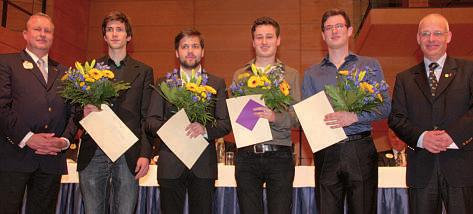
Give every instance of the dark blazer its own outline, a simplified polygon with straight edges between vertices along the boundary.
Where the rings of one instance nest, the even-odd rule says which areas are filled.
[[[75,127],[72,121],[71,106],[66,104],[64,99],[58,93],[61,82],[60,78],[64,75],[65,67],[50,59],[48,61],[48,78],[47,85],[40,71],[33,59],[24,51],[17,53],[0,55],[0,171],[32,172],[38,169],[46,173],[59,174],[67,172],[65,157],[65,152],[63,151],[56,156],[48,155],[36,155],[33,150],[26,146],[21,149],[18,145],[26,135],[30,131],[34,133],[55,133],[56,136],[63,136],[67,138],[72,142],[73,134],[75,131]],[[65,126],[68,125],[67,132]]]
[[[227,94],[224,80],[208,73],[208,85],[214,87],[217,91],[215,107],[210,111],[216,120],[216,125],[206,125],[209,144],[202,154],[190,170],[199,178],[206,178],[217,179],[217,171],[216,152],[214,140],[224,136],[230,132],[231,127],[226,102]],[[157,164],[158,166],[157,177],[164,179],[177,179],[187,168],[170,150],[159,138],[156,132],[177,110],[177,108],[167,101],[157,92],[153,91],[151,98],[150,105],[146,121],[148,134],[158,139],[159,145],[159,158]],[[159,90],[159,84],[166,79],[162,78],[157,81],[156,85]]]
[[[473,146],[470,142],[473,138],[473,62],[447,57],[442,72],[437,90],[437,95],[434,99],[431,95],[424,64],[423,62],[397,75],[393,95],[392,110],[388,122],[390,127],[409,147],[407,153],[409,161],[407,167],[407,184],[412,187],[425,187],[433,173],[434,163],[438,157],[440,171],[445,176],[449,185],[456,187],[473,186]],[[433,129],[445,130],[452,138],[455,143],[460,149],[453,149],[437,154],[431,153],[424,149],[416,147],[418,139],[424,131],[435,130]]]
[[[115,80],[130,83],[131,87],[125,91],[120,92],[119,97],[112,99],[111,107],[114,112],[139,139],[136,143],[125,152],[125,156],[130,172],[135,175],[136,162],[139,157],[145,157],[149,159],[151,156],[151,144],[146,136],[144,128],[145,116],[148,109],[150,96],[152,89],[150,86],[154,80],[152,68],[128,56],[123,61],[125,67],[117,73]],[[80,171],[86,168],[94,155],[98,146],[87,133],[82,138],[79,152],[77,170]],[[110,57],[106,56],[96,61],[108,63]]]

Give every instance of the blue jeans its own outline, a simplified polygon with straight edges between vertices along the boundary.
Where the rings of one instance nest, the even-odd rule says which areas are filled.
[[[134,213],[138,196],[138,181],[134,179],[134,175],[130,171],[126,162],[125,156],[123,155],[113,163],[100,148],[97,149],[91,161],[85,169],[79,172],[79,181],[85,207],[85,214],[95,214],[111,213],[118,214],[129,214]],[[111,205],[107,204],[110,200]]]

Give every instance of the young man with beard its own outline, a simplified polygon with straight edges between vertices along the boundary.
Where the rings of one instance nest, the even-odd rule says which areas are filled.
[[[107,64],[115,74],[115,81],[122,81],[132,86],[111,101],[111,109],[139,139],[136,143],[113,163],[88,134],[83,135],[79,152],[77,169],[79,173],[80,186],[85,206],[85,213],[106,213],[109,207],[107,195],[111,192],[110,196],[113,205],[109,213],[128,214],[134,212],[138,196],[139,179],[147,174],[152,149],[144,130],[145,115],[148,109],[149,101],[152,89],[150,85],[154,81],[152,68],[134,59],[127,54],[126,48],[133,35],[129,18],[122,12],[115,11],[108,14],[102,22],[102,31],[103,37],[108,46],[108,54],[97,61]],[[92,105],[85,105],[84,110],[85,118],[91,111],[98,111],[97,107]]]
[[[179,72],[179,77],[191,77],[193,69],[197,75],[205,75],[209,78],[207,84],[217,90],[215,105],[210,111],[211,115],[215,118],[216,122],[205,126],[197,122],[193,122],[186,128],[188,136],[193,137],[201,135],[208,140],[209,144],[198,159],[191,169],[188,169],[172,152],[164,143],[160,142],[158,154],[159,153],[157,178],[160,188],[161,209],[164,214],[174,214],[183,213],[186,195],[186,191],[189,199],[189,213],[194,214],[207,214],[212,213],[212,205],[214,196],[215,184],[215,179],[217,179],[217,171],[216,150],[214,140],[224,136],[229,133],[231,129],[226,102],[227,95],[225,83],[223,79],[208,73],[202,67],[201,61],[204,56],[204,41],[200,32],[194,29],[181,31],[175,38],[175,53],[180,65]],[[149,109],[146,121],[148,134],[158,139],[157,131],[178,109],[170,103],[157,92],[153,91],[151,99]],[[157,83],[158,85],[166,79],[161,77]],[[190,78],[181,78],[182,82]]]
[[[235,174],[240,212],[244,214],[264,214],[263,195],[263,184],[266,184],[268,211],[269,214],[286,214],[291,212],[293,188],[292,188],[295,170],[291,137],[291,127],[298,127],[298,124],[295,113],[292,107],[285,111],[281,112],[276,112],[266,107],[253,108],[254,114],[269,121],[273,140],[250,146],[242,147],[237,150]],[[251,63],[263,69],[267,66],[276,66],[281,65],[284,71],[284,79],[290,84],[290,91],[289,95],[294,99],[293,103],[300,101],[300,81],[298,71],[282,63],[276,56],[281,39],[280,34],[280,27],[277,21],[269,17],[261,17],[254,21],[251,31],[255,53],[255,57],[234,73],[234,81],[240,75],[246,72],[251,73]]]
[[[377,189],[378,179],[377,152],[371,136],[371,121],[386,118],[390,110],[390,100],[386,99],[375,111],[358,113],[339,111],[325,115],[325,123],[333,128],[343,128],[349,138],[319,151],[314,154],[316,174],[316,193],[317,207],[320,213],[343,213],[346,199],[349,213],[372,214],[377,213]],[[370,68],[375,75],[367,77],[379,82],[384,79],[381,67],[375,59],[357,55],[349,51],[349,39],[352,35],[353,31],[349,18],[345,11],[337,9],[327,10],[323,15],[321,24],[322,36],[328,47],[328,54],[320,64],[313,65],[305,71],[302,87],[303,99],[307,98],[323,90],[327,84],[335,85],[337,81],[337,73],[342,70],[363,69]]]
[[[53,41],[54,31],[54,25],[49,15],[38,13],[31,16],[27,21],[23,36],[26,41],[26,49],[18,53],[0,55],[0,213],[13,214],[19,213],[26,189],[27,189],[27,198],[25,213],[55,213],[58,194],[60,187],[61,175],[67,173],[65,149],[69,148],[69,141],[58,136],[65,136],[72,141],[75,130],[74,123],[67,118],[72,118],[70,108],[59,94],[60,78],[64,75],[65,67],[52,60],[48,54]]]

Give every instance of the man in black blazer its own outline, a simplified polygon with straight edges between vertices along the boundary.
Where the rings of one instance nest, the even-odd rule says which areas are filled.
[[[410,213],[442,213],[442,202],[448,213],[462,214],[473,212],[473,147],[471,143],[473,135],[473,62],[457,59],[447,56],[446,52],[447,46],[451,39],[452,34],[449,29],[447,20],[440,14],[429,14],[420,21],[418,30],[417,39],[424,56],[423,62],[397,75],[393,94],[392,111],[389,118],[389,126],[394,130],[398,137],[408,144],[407,183],[409,187],[409,204]]]
[[[60,78],[64,75],[65,67],[60,65],[48,57],[49,50],[53,41],[54,25],[50,17],[42,13],[38,13],[31,16],[28,20],[23,35],[26,42],[26,49],[19,53],[0,55],[0,213],[18,213],[27,186],[27,194],[26,213],[54,213],[60,185],[61,175],[67,172],[64,148],[69,148],[69,142],[66,138],[72,139],[75,127],[73,123],[68,122],[71,115],[71,108],[58,93],[58,88],[61,83]]]
[[[110,197],[113,205],[110,212],[115,214],[122,213],[126,214],[133,213],[137,202],[139,185],[138,180],[147,173],[151,154],[151,145],[146,136],[144,128],[145,115],[148,108],[150,95],[152,90],[150,86],[154,81],[152,68],[130,57],[126,51],[127,43],[132,39],[132,29],[128,17],[124,13],[116,11],[108,14],[102,22],[102,29],[103,37],[108,46],[108,55],[98,60],[109,66],[116,76],[115,80],[129,83],[131,87],[112,100],[111,109],[139,139],[136,143],[114,162],[109,159],[88,134],[83,135],[79,152],[77,169],[79,172],[80,186],[84,201],[86,213],[106,213],[108,206],[108,189],[113,193]],[[87,104],[84,109],[84,117],[92,111],[98,111],[97,107]]]
[[[200,63],[201,59],[204,55],[204,41],[200,33],[195,30],[186,30],[178,34],[175,39],[175,44],[176,56],[180,63],[180,68],[179,72],[180,76],[191,76],[191,71],[195,70],[198,75],[204,74],[208,76],[208,80],[207,85],[211,86],[217,90],[215,107],[210,112],[216,120],[216,123],[205,126],[196,122],[191,123],[187,128],[189,136],[193,137],[203,135],[208,140],[209,144],[192,168],[188,169],[170,150],[165,144],[160,143],[157,176],[160,187],[161,209],[164,214],[174,214],[183,213],[186,191],[189,197],[189,213],[194,214],[200,213],[205,214],[212,213],[212,204],[214,196],[214,191],[215,179],[217,179],[217,169],[216,152],[214,140],[224,136],[229,133],[231,128],[226,103],[227,94],[224,80],[220,78],[205,72]],[[149,134],[158,139],[157,131],[178,109],[167,101],[157,92],[153,92],[150,103],[149,110],[147,117],[147,130]],[[158,84],[166,79],[162,78],[157,81]]]

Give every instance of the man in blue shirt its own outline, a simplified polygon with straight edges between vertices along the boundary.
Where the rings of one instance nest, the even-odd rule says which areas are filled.
[[[378,177],[376,149],[371,136],[371,121],[386,118],[390,111],[390,100],[388,99],[382,105],[377,107],[377,112],[363,112],[359,114],[351,112],[341,111],[328,114],[325,117],[326,124],[334,128],[343,128],[348,137],[347,139],[317,152],[314,155],[316,174],[317,207],[320,213],[343,213],[345,196],[350,213],[361,213],[365,214],[376,213],[377,185]],[[336,73],[342,70],[363,69],[369,68],[374,71],[376,75],[372,76],[377,82],[384,79],[382,70],[378,62],[374,59],[353,54],[349,50],[349,39],[353,32],[348,15],[342,10],[335,9],[324,12],[322,19],[322,37],[328,48],[328,54],[321,63],[310,67],[305,72],[302,87],[302,95],[304,99],[322,91],[327,84],[336,85]]]

